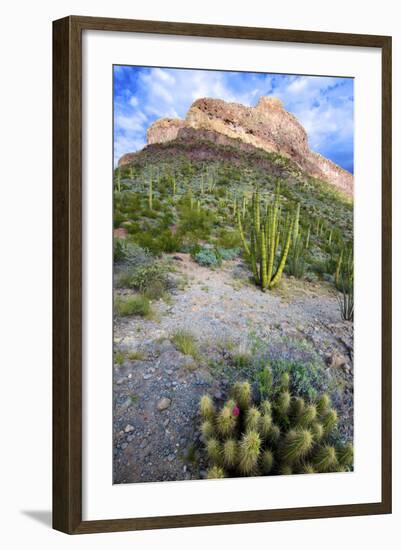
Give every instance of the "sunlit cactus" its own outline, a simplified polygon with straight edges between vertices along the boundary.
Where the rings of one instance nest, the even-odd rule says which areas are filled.
[[[267,401],[266,399],[261,402],[260,407],[261,413],[264,415],[270,415],[272,411],[271,404],[268,400]]]
[[[279,395],[277,399],[277,404],[276,402],[277,410],[281,413],[279,414],[285,415],[289,413],[291,401],[291,396],[289,392],[288,391],[284,391],[279,394]]]
[[[314,466],[318,472],[326,472],[333,471],[338,462],[337,461],[336,451],[334,447],[329,445],[325,445],[319,448],[314,459]]]
[[[238,445],[236,439],[227,439],[223,445],[223,463],[227,468],[231,468],[235,467],[238,461]]]
[[[324,432],[326,435],[334,429],[338,422],[338,417],[337,412],[335,409],[331,409],[327,414],[322,417],[321,421],[323,428]]]
[[[292,407],[291,411],[293,416],[297,418],[299,418],[303,413],[305,409],[305,402],[303,398],[299,397],[295,398],[292,403]]]
[[[245,475],[251,475],[256,473],[256,469],[260,452],[261,444],[261,440],[259,434],[255,431],[251,431],[245,434],[244,434],[240,443],[239,456],[239,462],[238,466],[240,471]]]
[[[312,404],[305,407],[303,412],[298,416],[298,421],[301,426],[305,427],[309,427],[315,420],[317,416],[317,411],[316,406]]]
[[[201,433],[205,441],[215,435],[215,430],[213,425],[211,421],[209,420],[205,420],[201,425]]]
[[[236,404],[233,400],[229,400],[217,415],[216,420],[217,427],[219,432],[223,437],[228,436],[232,434],[235,428],[237,415],[236,414]]]
[[[210,396],[208,395],[203,395],[200,400],[200,411],[201,417],[205,420],[210,420],[214,419],[215,412],[215,408],[212,400]]]
[[[207,442],[206,447],[207,449],[207,453],[212,463],[217,464],[221,463],[222,457],[222,446],[219,440],[218,440],[214,438],[210,438]]]
[[[267,440],[269,436],[271,430],[272,424],[272,418],[270,414],[262,414],[259,419],[258,426],[258,430],[263,440]]]
[[[288,432],[284,439],[281,451],[281,455],[285,463],[289,463],[290,464],[303,458],[311,450],[313,443],[313,436],[309,430],[301,429],[295,429]]]
[[[252,406],[246,411],[245,420],[245,427],[246,431],[258,431],[261,415],[260,411],[256,408],[257,407]]]
[[[316,471],[312,464],[311,464],[308,462],[301,464],[299,469],[299,473],[309,474],[316,473]]]
[[[248,382],[238,382],[232,387],[231,398],[220,407],[215,407],[211,398],[205,395],[201,397],[199,410],[202,420],[200,427],[209,467],[207,477],[215,478],[224,477],[270,475],[283,475],[349,471],[353,470],[353,447],[351,442],[345,442],[337,445],[335,429],[338,422],[337,411],[331,407],[329,395],[323,394],[312,402],[290,393],[290,378],[286,373],[269,390],[269,398],[256,401],[252,400],[252,388]]]
[[[337,448],[337,453],[338,463],[342,466],[347,468],[352,466],[354,457],[354,453],[353,446],[349,443],[346,444],[338,449]]]
[[[216,465],[207,470],[207,479],[220,479],[226,477],[226,475],[224,469]]]
[[[234,399],[242,411],[246,411],[250,405],[251,399],[251,387],[249,382],[238,382],[234,384],[232,393]]]
[[[317,422],[313,422],[310,427],[311,432],[314,438],[315,442],[318,442],[323,438],[324,434],[324,430],[322,424],[321,424]]]
[[[319,415],[323,415],[327,413],[329,411],[331,403],[330,400],[329,396],[326,394],[322,394],[318,400],[317,399],[316,405],[317,411]]]
[[[281,215],[281,203],[280,188],[277,184],[273,203],[267,206],[265,215],[261,216],[261,204],[259,187],[253,193],[250,211],[251,225],[248,240],[245,235],[239,210],[237,210],[237,219],[238,227],[245,253],[250,261],[255,282],[264,290],[273,288],[280,280],[287,260],[296,219],[296,213],[290,211],[283,221]]]

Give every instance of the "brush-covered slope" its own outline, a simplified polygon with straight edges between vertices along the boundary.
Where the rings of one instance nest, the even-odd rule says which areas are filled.
[[[195,100],[184,119],[161,118],[149,127],[147,134],[148,145],[160,144],[172,142],[193,141],[197,137],[199,141],[206,139],[217,145],[225,145],[250,152],[254,149],[277,154],[292,161],[295,165],[308,175],[326,181],[349,196],[353,196],[353,175],[322,156],[310,150],[307,133],[295,116],[285,110],[281,101],[276,98],[262,96],[255,107],[249,107],[236,103],[229,103],[219,99],[205,98]],[[124,166],[136,158],[137,153],[129,153],[120,158],[119,165]]]

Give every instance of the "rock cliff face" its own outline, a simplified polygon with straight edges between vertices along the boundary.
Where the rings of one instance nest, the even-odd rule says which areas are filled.
[[[207,139],[221,145],[236,143],[241,149],[255,147],[270,152],[275,152],[292,160],[304,171],[314,177],[327,181],[350,196],[353,196],[353,175],[327,159],[309,149],[307,133],[295,116],[285,110],[281,101],[276,98],[262,96],[255,107],[249,107],[236,103],[229,103],[219,99],[204,98],[196,100],[190,107],[185,119],[174,119],[166,118],[158,120],[150,126],[147,132],[147,140],[149,145],[171,141],[180,138],[185,138],[186,134],[193,134],[193,130],[198,130],[200,137],[207,135]],[[123,165],[130,161],[132,154],[128,154],[121,158],[119,164]]]

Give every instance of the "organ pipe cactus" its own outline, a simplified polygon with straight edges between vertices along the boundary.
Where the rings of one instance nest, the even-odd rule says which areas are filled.
[[[149,210],[152,210],[153,208],[153,180],[151,177],[149,181],[148,196],[148,202]]]
[[[205,395],[200,399],[201,431],[208,462],[207,479],[215,478],[245,476],[302,474],[344,471],[351,471],[353,467],[353,445],[349,442],[336,445],[332,436],[338,420],[337,412],[331,406],[329,398],[325,393],[312,402],[290,394],[290,377],[285,373],[274,388],[270,387],[269,400],[256,401],[252,400],[252,388],[248,382],[236,382],[231,391],[231,396],[219,409],[215,406],[211,397]]]
[[[260,193],[258,189],[253,193],[251,208],[250,245],[245,237],[240,216],[237,216],[238,226],[245,252],[249,258],[255,282],[264,290],[273,288],[279,281],[283,272],[289,251],[296,218],[296,213],[288,213],[285,219],[281,219],[281,211],[279,185],[277,186],[273,203],[268,205],[266,209],[266,214],[263,220],[261,214]]]

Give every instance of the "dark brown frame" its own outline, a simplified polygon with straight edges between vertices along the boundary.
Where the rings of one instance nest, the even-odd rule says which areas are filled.
[[[71,16],[53,22],[53,301],[53,528],[72,534],[260,522],[391,513],[391,227],[391,37],[275,29],[99,18]],[[372,503],[187,515],[82,521],[82,390],[81,386],[82,288],[81,268],[82,264],[81,232],[82,228],[81,201],[81,81],[82,31],[87,29],[113,31],[306,43],[380,48],[382,52],[382,490],[381,501]]]

